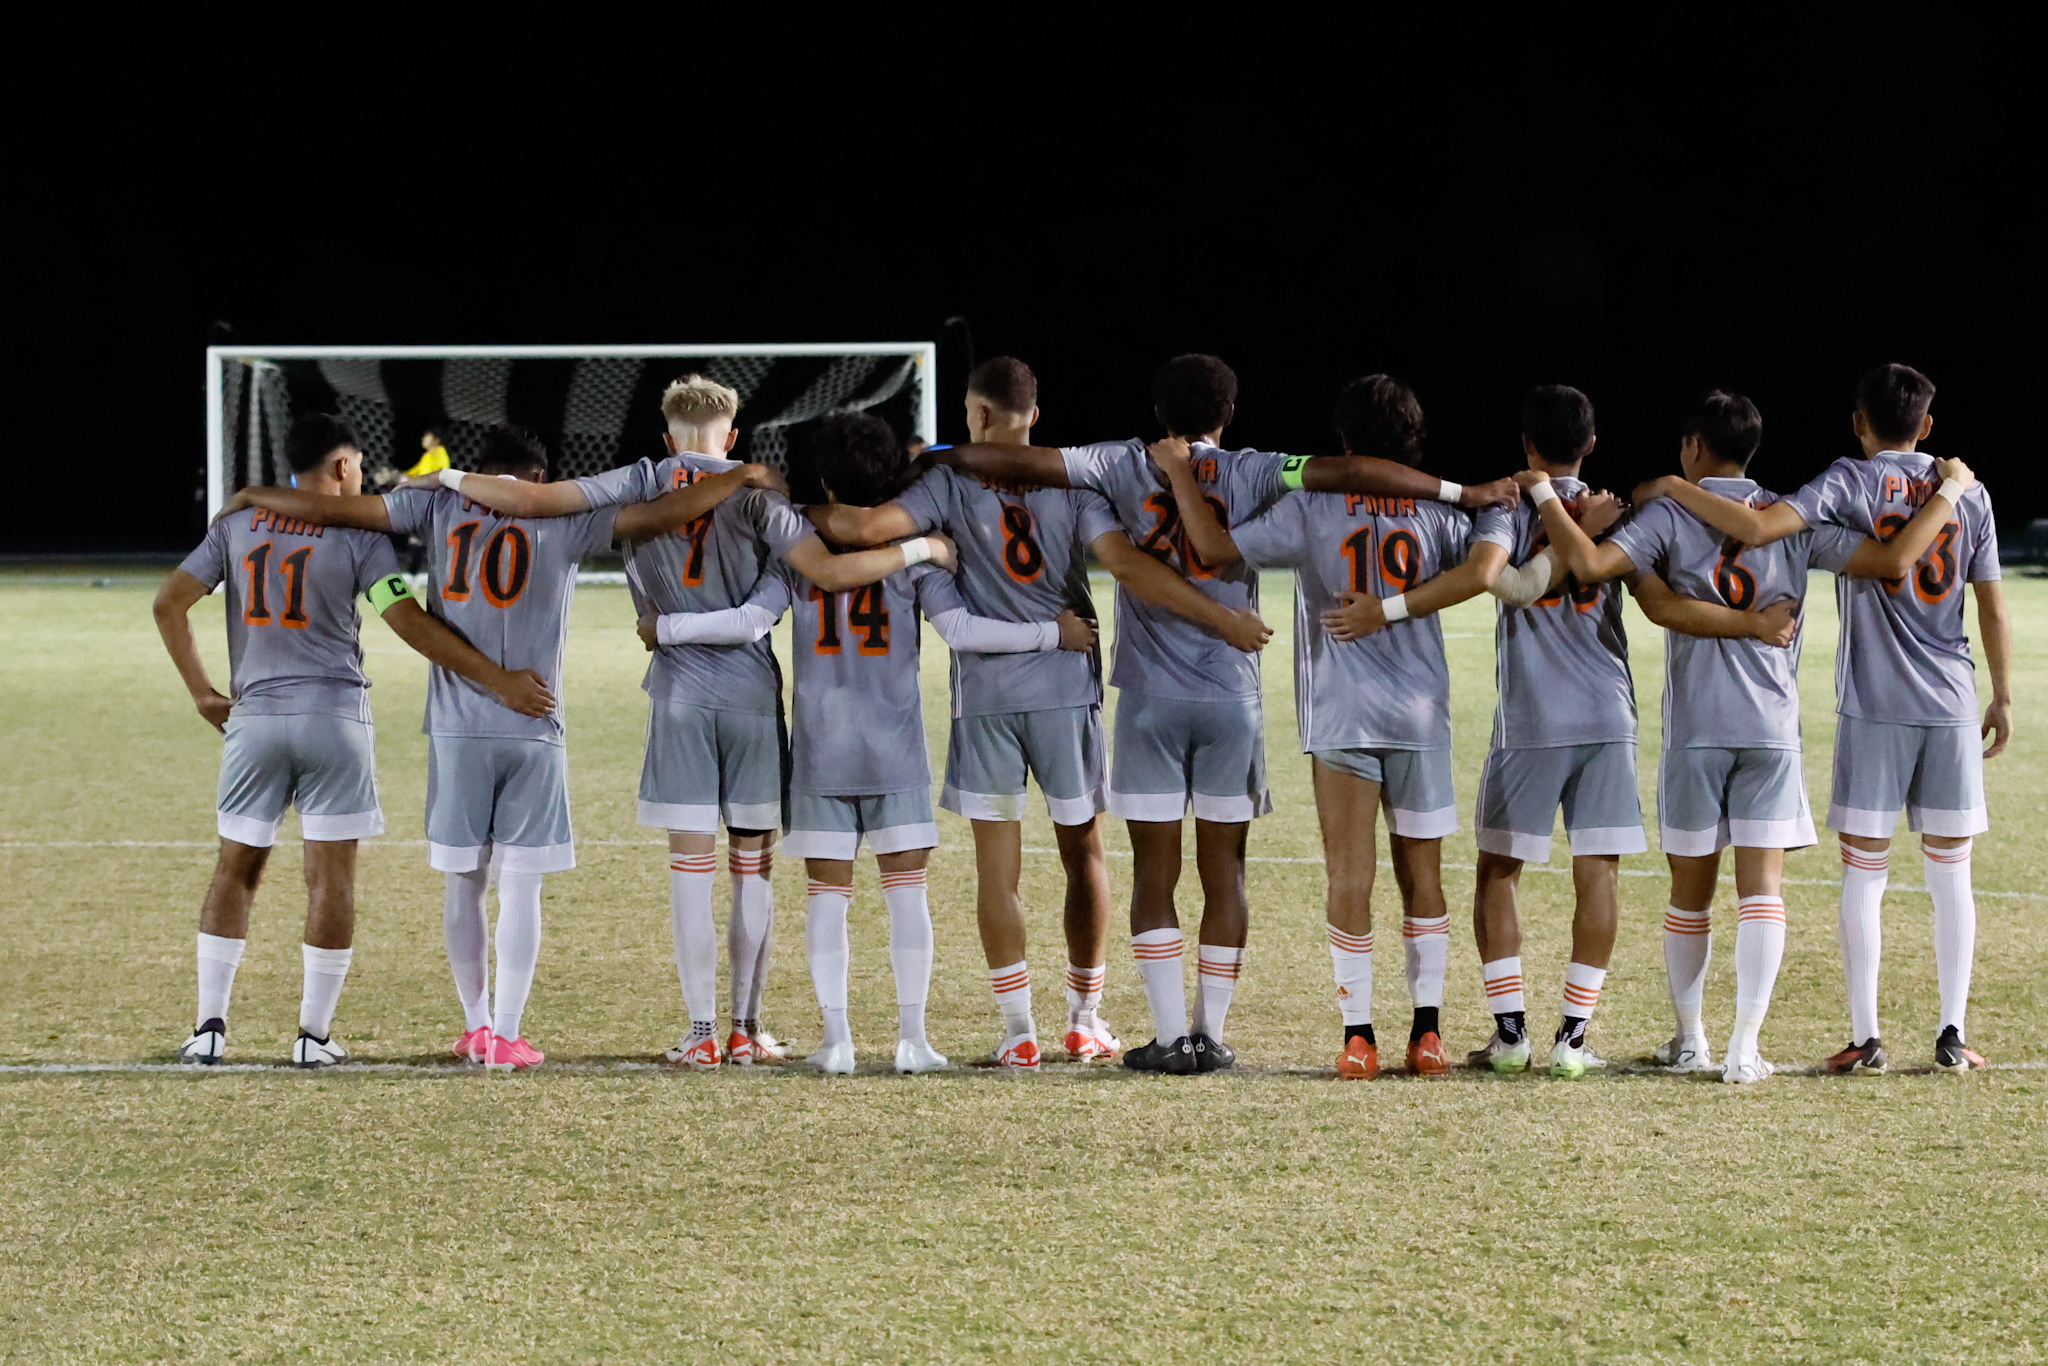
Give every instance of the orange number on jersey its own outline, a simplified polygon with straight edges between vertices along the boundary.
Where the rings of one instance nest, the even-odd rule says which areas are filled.
[[[841,651],[838,615],[840,594],[833,592],[827,592],[814,585],[810,588],[809,599],[819,604],[819,629],[813,652],[822,655],[838,655]]]
[[[247,552],[244,559],[248,580],[244,618],[245,624],[258,625],[271,623],[272,616],[267,603],[267,571],[273,543],[266,541]]]
[[[1002,506],[1001,518],[1005,537],[1003,552],[1005,568],[1012,578],[1020,582],[1032,582],[1040,575],[1044,564],[1043,552],[1034,539],[1034,518],[1025,505],[1005,502]]]
[[[456,526],[447,537],[447,545],[450,551],[449,567],[442,593],[443,600],[465,601],[470,597],[469,564],[471,545],[481,525],[477,520]]]
[[[1739,556],[1746,547],[1742,543],[1731,540],[1725,543],[1713,573],[1713,584],[1729,607],[1738,611],[1749,611],[1754,604],[1757,593],[1757,584],[1752,572],[1739,564]]]
[[[1178,562],[1189,578],[1213,578],[1217,570],[1201,560],[1190,544],[1173,495],[1169,492],[1149,494],[1142,506],[1156,518],[1153,526],[1140,543],[1139,548],[1171,564]],[[1226,509],[1220,500],[1204,494],[1205,500],[1214,511],[1219,524],[1227,524]]]
[[[862,629],[865,633],[858,643],[858,652],[863,655],[886,655],[889,651],[890,614],[886,608],[882,583],[874,583],[853,591],[849,605],[848,620],[850,628]]]
[[[309,624],[304,604],[305,576],[313,547],[305,546],[284,557],[279,566],[286,577],[285,592],[286,602],[280,623],[288,628],[303,629]]]
[[[1928,553],[1912,575],[1915,594],[1922,602],[1932,605],[1946,598],[1958,582],[1958,566],[1954,551],[1954,543],[1960,531],[1959,523],[1951,520],[1942,527]]]
[[[492,534],[484,546],[480,578],[487,601],[494,607],[507,608],[518,599],[527,583],[531,567],[531,545],[526,533],[515,523],[504,523]]]
[[[1421,554],[1419,540],[1411,530],[1397,529],[1385,535],[1381,541],[1379,555],[1382,577],[1386,585],[1398,593],[1404,593],[1415,586],[1418,578]]]

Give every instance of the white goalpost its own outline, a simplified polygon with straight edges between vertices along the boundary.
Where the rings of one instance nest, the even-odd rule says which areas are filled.
[[[741,401],[739,458],[788,468],[790,429],[837,411],[879,409],[907,435],[937,440],[936,342],[855,342],[823,343],[552,346],[548,345],[207,347],[206,356],[208,516],[243,485],[289,483],[282,446],[293,417],[307,411],[334,411],[358,428],[369,468],[403,470],[417,461],[419,432],[430,429],[442,438],[458,468],[490,423],[517,420],[539,429],[555,456],[557,477],[591,474],[659,452],[659,389],[682,372],[696,370],[738,390]]]

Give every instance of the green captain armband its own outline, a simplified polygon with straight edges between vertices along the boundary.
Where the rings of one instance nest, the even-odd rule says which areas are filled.
[[[1285,487],[1291,490],[1301,490],[1304,486],[1304,469],[1313,457],[1302,455],[1294,455],[1286,458],[1281,467],[1281,481]]]
[[[376,581],[367,591],[365,595],[375,611],[380,615],[400,600],[410,599],[414,596],[405,578],[397,573]]]

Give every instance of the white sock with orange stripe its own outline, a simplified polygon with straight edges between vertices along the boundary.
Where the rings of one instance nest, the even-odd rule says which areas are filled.
[[[708,1037],[715,1032],[717,1018],[716,1003],[717,938],[713,904],[716,863],[716,853],[708,850],[699,854],[670,854],[671,918],[673,953],[683,999],[691,1021],[693,1037]]]
[[[1403,917],[1403,934],[1405,970],[1413,1005],[1419,1008],[1438,1008],[1442,1007],[1449,943],[1449,916],[1433,918]]]
[[[1489,961],[1482,965],[1483,987],[1488,1009],[1501,1027],[1503,1037],[1510,1043],[1521,1036],[1521,1024],[1526,1008],[1521,959],[1518,955]],[[1509,1038],[1506,1017],[1512,1016],[1516,1032]]]
[[[1368,1025],[1372,1023],[1373,954],[1373,935],[1350,935],[1333,925],[1326,925],[1341,1020],[1345,1026]]]
[[[1750,895],[1739,899],[1735,954],[1737,980],[1735,1022],[1726,1056],[1739,1059],[1755,1053],[1759,1029],[1767,1013],[1783,957],[1786,931],[1784,902],[1780,896]]]
[[[1582,1042],[1585,1026],[1594,1014],[1607,971],[1573,961],[1567,964],[1563,993],[1562,1017],[1564,1022],[1559,1036],[1577,1042]]]
[[[1843,869],[1838,931],[1847,987],[1852,1043],[1862,1043],[1879,1036],[1877,995],[1881,949],[1881,904],[1888,882],[1888,851],[1866,851],[1843,843],[1840,847]]]
[[[735,1030],[743,1027],[746,1020],[758,1019],[760,987],[765,984],[774,919],[772,883],[773,851],[729,848],[728,866],[732,883],[732,900],[728,937],[731,980],[731,1009]]]
[[[1972,879],[1972,839],[1952,848],[1923,847],[1923,874],[1933,905],[1933,935],[1941,1003],[1941,1027],[1954,1027],[1959,1037],[1967,1038],[1966,1013],[1973,966],[1976,917]]]
[[[848,1014],[848,965],[850,952],[846,919],[853,888],[811,880],[808,884],[805,936],[808,962],[823,1021],[825,1046],[851,1042]]]
[[[924,868],[880,874],[890,925],[890,956],[894,974],[899,1012],[899,1038],[915,1042],[926,1042],[924,1018],[934,954],[934,934],[928,906],[927,877]]]
[[[1154,1021],[1156,1037],[1161,1044],[1171,1044],[1189,1034],[1183,965],[1184,939],[1181,929],[1174,927],[1146,931],[1133,935],[1131,942],[1136,965]]]
[[[993,996],[1003,1023],[1006,1038],[1021,1035],[1036,1037],[1032,1005],[1030,977],[1027,963],[1021,961],[1006,967],[991,968],[989,972]]]
[[[1683,1041],[1703,1039],[1703,998],[1706,970],[1711,957],[1712,935],[1711,907],[1695,912],[1668,904],[1664,922],[1664,948],[1668,987],[1676,1021],[1676,1034]]]
[[[1242,966],[1245,949],[1198,944],[1196,1015],[1195,1030],[1221,1043],[1228,1014]]]
[[[1097,1026],[1100,1005],[1106,974],[1106,966],[1083,967],[1068,961],[1066,973],[1066,998],[1070,1028],[1089,1029]]]

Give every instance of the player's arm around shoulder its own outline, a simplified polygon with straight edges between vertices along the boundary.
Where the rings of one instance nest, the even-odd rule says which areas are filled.
[[[386,533],[395,530],[383,495],[325,495],[297,489],[263,486],[249,486],[240,490],[227,501],[215,518],[216,523],[246,508],[260,508],[276,516],[322,526],[348,527]]]
[[[1852,577],[1896,581],[1910,571],[1923,557],[1949,523],[1956,518],[1970,489],[1978,485],[1973,471],[1961,460],[1937,459],[1936,471],[1943,481],[1908,522],[1886,541],[1867,537],[1839,572]]]
[[[1398,462],[1378,457],[1345,455],[1341,456],[1289,456],[1283,474],[1290,487],[1315,492],[1343,493],[1442,502],[1470,510],[1513,500],[1518,494],[1507,477],[1476,485],[1461,485]]]
[[[1616,542],[1595,543],[1557,495],[1549,476],[1541,471],[1524,470],[1513,477],[1527,493],[1542,520],[1546,535],[1562,557],[1566,568],[1583,583],[1594,584],[1629,574],[1637,568],[1628,550]]]
[[[1148,446],[1148,453],[1154,466],[1167,481],[1174,497],[1180,520],[1195,554],[1203,564],[1212,568],[1235,563],[1241,558],[1240,550],[1195,476],[1192,465],[1190,444],[1182,438],[1170,436]]]
[[[1637,486],[1630,500],[1639,508],[1660,499],[1669,499],[1725,535],[1749,545],[1762,546],[1804,530],[1808,520],[1791,499],[1777,501],[1760,508],[1722,496],[1677,475],[1663,475]]]
[[[913,565],[929,562],[949,572],[958,567],[957,549],[949,538],[939,534],[916,537],[899,544],[864,550],[835,553],[815,534],[798,539],[783,555],[785,562],[825,592],[840,592],[874,583]]]
[[[1115,577],[1119,585],[1150,606],[1171,612],[1221,639],[1239,651],[1253,654],[1263,649],[1273,633],[1254,611],[1231,609],[1203,593],[1165,563],[1139,549],[1122,530],[1101,532],[1089,545],[1098,562]]]
[[[814,504],[805,508],[805,515],[826,540],[836,545],[852,547],[874,547],[917,535],[922,529],[912,515],[898,502],[892,501],[872,508],[835,503]]]
[[[1065,454],[1062,449],[989,442],[963,444],[927,451],[922,458],[932,464],[946,466],[983,479],[1013,484],[1063,488],[1071,486]]]
[[[729,470],[705,476],[688,485],[670,489],[647,501],[631,504],[620,509],[613,527],[615,540],[636,544],[678,530],[706,515],[743,489],[758,488],[786,495],[788,487],[778,472],[763,464],[745,464]]]

